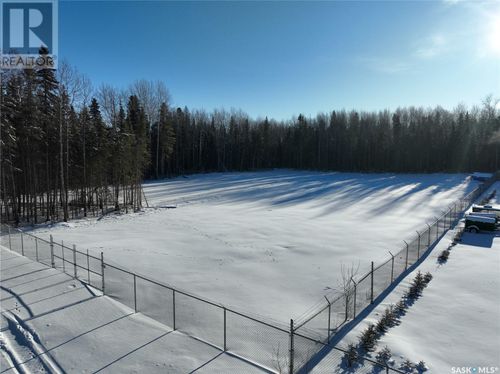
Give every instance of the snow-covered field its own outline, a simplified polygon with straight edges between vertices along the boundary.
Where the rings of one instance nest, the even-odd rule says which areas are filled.
[[[377,262],[386,258],[388,250],[395,251],[401,247],[402,241],[443,210],[449,204],[477,186],[463,175],[438,174],[413,175],[329,173],[277,170],[267,172],[245,173],[219,173],[181,177],[170,180],[146,183],[144,187],[150,208],[141,213],[85,220],[34,229],[34,234],[46,238],[52,233],[54,240],[77,244],[78,248],[104,252],[105,258],[135,271],[236,308],[284,322],[300,315],[332,289],[337,287],[341,264],[360,264],[360,272],[367,270],[371,260]]]
[[[406,314],[401,317],[398,325],[389,329],[381,338],[376,347],[376,352],[386,346],[392,351],[395,368],[406,359],[416,362],[424,360],[429,368],[428,373],[450,374],[455,373],[500,373],[500,235],[496,233],[463,233],[462,242],[454,246],[446,263],[439,265],[438,256],[452,241],[455,230],[450,230],[439,242],[425,261],[411,273],[363,320],[340,341],[340,346],[346,347],[348,343],[356,344],[361,333],[370,323],[376,323],[386,307],[399,301],[419,270],[423,273],[430,272],[434,278],[424,290],[421,297],[408,307]],[[325,373],[330,361],[327,354],[324,360],[317,365],[314,372]],[[500,207],[500,181],[489,190],[497,189],[497,200],[490,202],[496,207]],[[338,356],[335,351],[330,354]]]

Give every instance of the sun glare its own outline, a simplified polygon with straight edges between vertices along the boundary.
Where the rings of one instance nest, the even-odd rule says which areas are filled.
[[[497,14],[492,20],[489,29],[487,37],[488,44],[488,48],[490,52],[494,53],[496,55],[500,56],[500,14]]]

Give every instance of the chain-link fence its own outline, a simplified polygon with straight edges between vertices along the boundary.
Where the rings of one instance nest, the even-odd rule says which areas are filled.
[[[404,242],[403,247],[383,263],[376,266],[373,262],[370,271],[356,280],[351,277],[343,291],[326,299],[309,315],[288,325],[234,310],[225,306],[131,271],[104,259],[102,252],[98,255],[78,250],[75,245],[68,245],[63,242],[56,242],[51,235],[49,241],[7,226],[1,226],[0,245],[31,259],[60,270],[101,291],[106,295],[139,312],[164,324],[224,351],[228,351],[251,362],[278,373],[308,372],[317,362],[318,357],[322,358],[321,365],[328,372],[345,371],[345,351],[330,344],[330,339],[341,326],[358,315],[423,256],[440,236],[453,225],[467,207],[493,183],[492,179],[449,207],[445,213]],[[394,369],[363,357],[356,372],[400,372]]]

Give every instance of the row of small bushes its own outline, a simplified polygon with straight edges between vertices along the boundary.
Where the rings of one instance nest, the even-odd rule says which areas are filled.
[[[344,360],[347,367],[350,368],[354,367],[364,353],[370,352],[374,351],[378,340],[390,328],[400,323],[400,317],[405,314],[407,309],[417,298],[421,296],[423,290],[432,279],[432,274],[428,272],[424,275],[418,271],[409,288],[400,300],[395,305],[391,304],[385,309],[377,323],[369,325],[361,334],[357,345],[349,344],[344,355]],[[415,369],[420,373],[427,370],[425,363],[422,361],[417,364],[407,360],[401,364],[400,369],[411,373]],[[392,353],[388,347],[385,347],[376,354],[376,361],[384,366],[391,364]]]
[[[449,244],[447,248],[442,251],[438,257],[438,263],[442,265],[442,264],[446,263],[450,254],[452,247],[456,245],[457,243],[461,241],[461,237],[463,233],[463,227],[461,228],[456,230],[456,231],[451,243]]]

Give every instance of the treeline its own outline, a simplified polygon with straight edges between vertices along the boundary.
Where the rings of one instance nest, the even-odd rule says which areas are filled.
[[[286,168],[372,172],[466,172],[474,170],[494,171],[500,167],[500,112],[495,108],[496,102],[490,97],[485,99],[482,106],[469,109],[459,105],[453,112],[437,107],[432,109],[416,108],[400,108],[395,111],[364,112],[340,110],[310,118],[300,115],[295,119],[285,122],[270,120],[253,120],[241,112],[216,111],[210,114],[200,111],[177,110],[171,117],[174,136],[176,140],[173,152],[168,162],[159,167],[159,176],[166,176],[204,171],[223,171],[252,170],[271,168]],[[155,170],[151,170],[150,175],[156,175]]]
[[[63,63],[58,70],[33,70],[2,72],[0,103],[1,187],[1,218],[17,222],[38,222],[104,213],[110,210],[137,209],[144,205],[141,183],[144,178],[162,178],[188,173],[216,171],[238,171],[283,168],[375,172],[466,172],[474,170],[493,171],[499,169],[500,133],[500,113],[492,97],[486,98],[480,107],[467,108],[462,105],[451,111],[440,108],[400,108],[393,112],[387,110],[372,112],[337,110],[311,118],[301,115],[289,121],[252,119],[243,112],[218,110],[211,112],[170,107],[168,90],[162,82],[137,81],[124,91],[105,85],[93,90],[89,80],[72,67]]]

